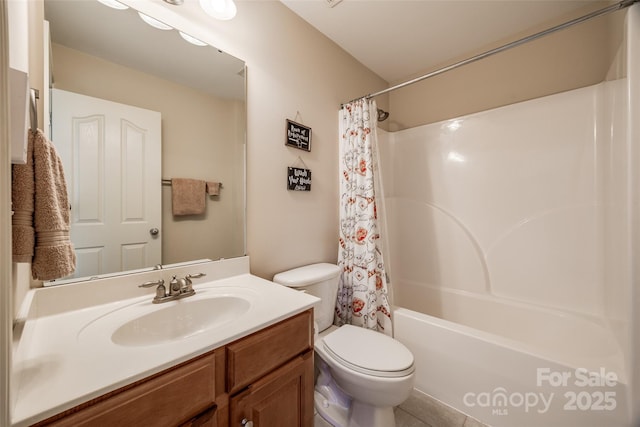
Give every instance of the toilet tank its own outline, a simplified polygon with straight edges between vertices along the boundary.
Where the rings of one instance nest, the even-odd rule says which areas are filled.
[[[318,332],[326,329],[333,324],[334,314],[337,296],[340,269],[337,265],[328,263],[318,263],[297,268],[276,274],[273,278],[273,282],[298,290],[302,290],[322,300],[314,307],[314,319],[318,326]]]

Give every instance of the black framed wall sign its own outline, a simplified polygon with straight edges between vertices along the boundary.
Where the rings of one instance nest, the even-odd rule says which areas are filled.
[[[299,191],[311,191],[311,170],[303,168],[289,167],[288,166],[287,187],[288,190]]]
[[[311,135],[312,131],[311,128],[295,122],[291,120],[287,119],[286,122],[286,136],[285,145],[293,147],[307,151],[311,151]]]

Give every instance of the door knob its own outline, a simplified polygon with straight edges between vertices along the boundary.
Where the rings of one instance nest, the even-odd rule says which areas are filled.
[[[151,228],[149,231],[152,236],[155,236],[159,234],[159,229],[157,228]]]
[[[241,421],[241,425],[245,427],[253,427],[253,422],[245,418]]]

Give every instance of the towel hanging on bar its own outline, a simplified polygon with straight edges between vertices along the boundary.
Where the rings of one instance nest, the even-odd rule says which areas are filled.
[[[196,215],[200,215],[205,213],[206,206],[205,202],[206,184],[205,180],[200,180],[184,178],[173,178],[171,183],[172,187],[172,212],[174,216]]]
[[[220,190],[221,184],[218,182],[207,181],[206,184],[206,193],[210,196],[219,196],[220,194]]]
[[[51,280],[61,278],[74,273],[76,266],[76,255],[69,234],[70,215],[67,188],[62,163],[52,143],[46,137],[40,129],[29,132],[28,157],[27,165],[14,165],[12,181],[12,201],[15,212],[13,219],[12,244],[14,262],[31,262],[32,277],[37,280]]]

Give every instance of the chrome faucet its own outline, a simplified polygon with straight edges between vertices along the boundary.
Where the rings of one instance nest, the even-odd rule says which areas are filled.
[[[192,286],[192,279],[204,277],[207,274],[201,273],[189,274],[184,277],[179,279],[174,275],[170,282],[168,292],[164,284],[164,280],[160,279],[156,281],[150,281],[140,284],[139,287],[148,287],[157,286],[156,291],[156,295],[152,302],[155,303],[161,303],[187,297],[195,294],[195,291]]]

